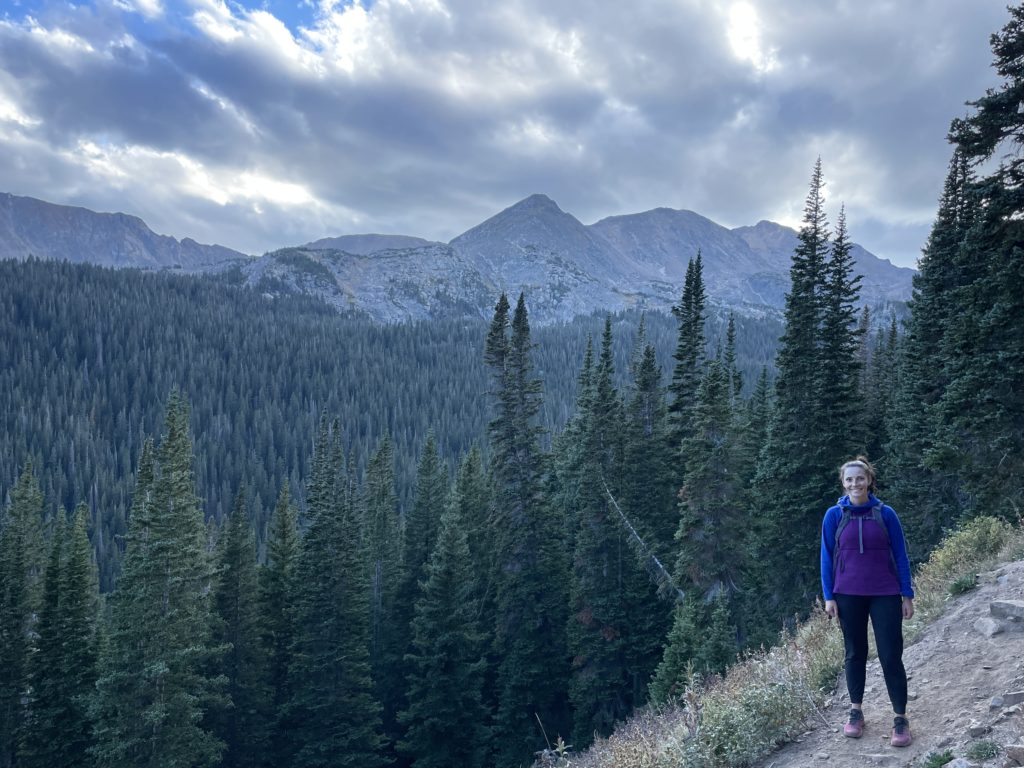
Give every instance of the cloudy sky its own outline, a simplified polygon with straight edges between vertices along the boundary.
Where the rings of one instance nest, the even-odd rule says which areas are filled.
[[[141,216],[156,231],[257,253],[330,235],[376,232],[414,235],[446,241],[531,193],[544,192],[583,222],[662,206],[692,209],[730,228],[769,219],[797,226],[814,160],[822,157],[831,220],[844,202],[852,239],[898,264],[913,265],[930,227],[950,152],[944,137],[951,118],[966,114],[965,103],[997,84],[987,38],[1006,22],[1006,0],[366,0],[226,1],[218,0],[0,0],[0,191]]]

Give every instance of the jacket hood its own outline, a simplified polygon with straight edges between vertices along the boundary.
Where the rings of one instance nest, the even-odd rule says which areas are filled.
[[[869,510],[875,506],[881,504],[880,500],[873,494],[869,493],[867,502],[861,505],[854,505],[850,500],[849,495],[845,495],[838,499],[837,504],[842,510],[847,510],[851,512],[865,511]]]

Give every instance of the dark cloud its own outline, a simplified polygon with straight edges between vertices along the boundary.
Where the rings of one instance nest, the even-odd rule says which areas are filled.
[[[345,6],[284,21],[212,0],[174,0],[161,15],[132,14],[102,0],[90,5],[55,5],[33,11],[34,19],[0,21],[0,171],[11,192],[140,215],[157,230],[254,252],[324,236],[372,230],[447,240],[524,196],[543,191],[583,221],[665,205],[691,209],[729,226],[799,217],[812,164],[822,156],[833,218],[844,200],[853,239],[901,264],[913,263],[927,234],[949,153],[944,137],[950,119],[993,83],[987,37],[1006,20],[1003,3],[926,0],[922,2],[755,0],[760,46],[738,56],[728,36],[731,4],[701,0],[651,0],[640,4],[523,0],[494,4],[465,0],[382,0],[342,16]]]

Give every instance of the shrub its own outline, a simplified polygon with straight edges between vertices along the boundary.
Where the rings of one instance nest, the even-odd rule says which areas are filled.
[[[957,596],[965,593],[973,589],[977,586],[977,574],[971,573],[955,579],[950,585],[948,591],[951,596]]]
[[[940,768],[950,762],[954,759],[952,752],[948,750],[940,753],[933,752],[928,754],[922,764],[922,768]]]
[[[966,751],[965,756],[970,760],[984,761],[992,758],[998,755],[1000,748],[995,742],[988,740],[980,740],[971,744]]]

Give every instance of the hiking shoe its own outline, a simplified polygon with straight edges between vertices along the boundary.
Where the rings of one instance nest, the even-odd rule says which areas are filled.
[[[849,714],[849,718],[843,729],[844,736],[851,738],[861,738],[864,728],[864,718],[861,709],[852,708]]]
[[[902,716],[896,716],[894,719],[894,726],[892,732],[890,743],[892,747],[904,747],[909,746],[912,742],[912,737],[907,718]]]

